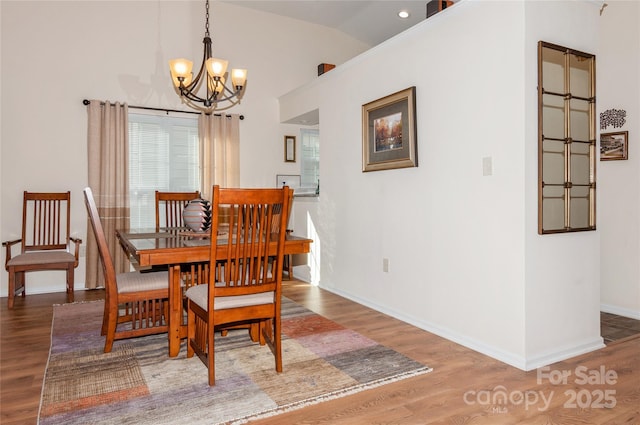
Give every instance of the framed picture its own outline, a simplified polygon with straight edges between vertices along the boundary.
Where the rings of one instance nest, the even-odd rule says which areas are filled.
[[[621,132],[603,133],[600,136],[600,161],[611,160],[628,160],[628,131]]]
[[[276,175],[276,188],[282,188],[283,186],[287,186],[295,191],[299,189],[301,185],[301,175]]]
[[[296,136],[284,136],[284,162],[296,162]]]
[[[415,86],[406,89],[366,104],[362,106],[363,144],[363,172],[410,167],[418,166],[417,157],[417,135],[415,117]]]

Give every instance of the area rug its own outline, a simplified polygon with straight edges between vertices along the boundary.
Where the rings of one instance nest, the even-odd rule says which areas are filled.
[[[268,347],[251,342],[245,329],[216,337],[216,386],[208,387],[206,366],[195,356],[187,360],[185,344],[177,358],[168,358],[167,334],[116,341],[111,353],[103,353],[104,338],[100,335],[103,301],[58,305],[54,306],[50,354],[45,374],[38,421],[40,425],[59,424],[133,424],[140,425],[179,424],[239,424],[344,396],[392,382],[428,373],[430,368],[284,298],[282,307],[283,349],[283,373],[275,372],[274,359]]]

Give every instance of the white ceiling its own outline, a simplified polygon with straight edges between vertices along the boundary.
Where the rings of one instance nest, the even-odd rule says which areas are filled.
[[[337,29],[372,46],[376,45],[420,22],[426,18],[426,5],[429,0],[312,0],[296,0],[282,1],[260,0],[222,0],[237,5],[302,20]],[[401,10],[407,10],[411,15],[406,19],[399,18],[397,14]]]

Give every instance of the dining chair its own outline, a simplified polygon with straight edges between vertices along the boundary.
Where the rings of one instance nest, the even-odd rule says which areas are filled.
[[[226,252],[225,265],[219,277],[212,273],[209,282],[191,287],[186,292],[187,302],[187,358],[197,354],[208,369],[208,381],[210,386],[215,385],[215,331],[249,324],[252,340],[269,346],[275,358],[275,370],[282,373],[281,332],[281,297],[282,273],[287,214],[279,214],[278,230],[274,231],[273,216],[278,215],[277,208],[287,212],[289,207],[288,186],[281,189],[222,189],[214,185],[212,205],[212,235],[217,235],[221,208],[226,208],[229,213],[229,222],[226,234],[222,234],[216,244],[211,242],[210,268],[215,267],[216,250],[222,249]]]
[[[188,203],[192,200],[202,197],[199,191],[187,192],[164,192],[155,190],[155,209],[156,231],[159,231],[162,227],[167,228],[185,228],[182,212]],[[208,280],[209,267],[209,263],[190,263],[181,265],[181,277],[183,284],[182,290],[183,294],[190,287],[204,281]],[[149,270],[154,272],[167,270],[167,266],[154,266]]]
[[[116,274],[111,255],[92,192],[90,188],[84,188],[84,194],[86,207],[91,225],[98,247],[105,283],[105,303],[101,333],[105,338],[104,353],[110,352],[115,340],[126,339],[146,335],[168,332],[168,313],[169,279],[167,271],[148,273],[136,271]]]
[[[200,191],[186,192],[163,192],[155,190],[155,211],[156,231],[162,227],[171,228],[185,227],[182,214],[185,207],[190,201],[201,197]]]
[[[13,308],[15,295],[21,294],[23,298],[26,294],[26,285],[25,273],[31,271],[66,270],[66,290],[68,302],[74,302],[74,270],[78,266],[79,248],[81,239],[70,236],[70,192],[54,193],[40,193],[24,191],[23,198],[22,223],[21,238],[3,242],[6,252],[5,267],[8,272],[8,308]],[[12,247],[21,242],[21,253],[12,257]],[[73,254],[71,250],[71,242],[74,247]]]

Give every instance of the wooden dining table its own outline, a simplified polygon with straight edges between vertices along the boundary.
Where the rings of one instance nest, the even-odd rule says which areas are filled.
[[[152,229],[142,229],[116,230],[116,235],[122,247],[129,256],[141,269],[153,266],[168,266],[169,274],[169,296],[168,333],[169,357],[176,357],[180,349],[181,340],[187,336],[186,325],[183,320],[183,312],[181,278],[181,265],[190,263],[205,262],[210,261],[211,238],[196,234],[192,234],[184,229],[172,228],[158,230]],[[285,254],[302,254],[310,252],[311,239],[287,234],[285,244]],[[222,260],[226,259],[226,253],[223,245],[218,245],[216,252],[216,260]],[[272,243],[274,254],[277,248],[276,243]],[[215,240],[227,237],[223,235]]]

